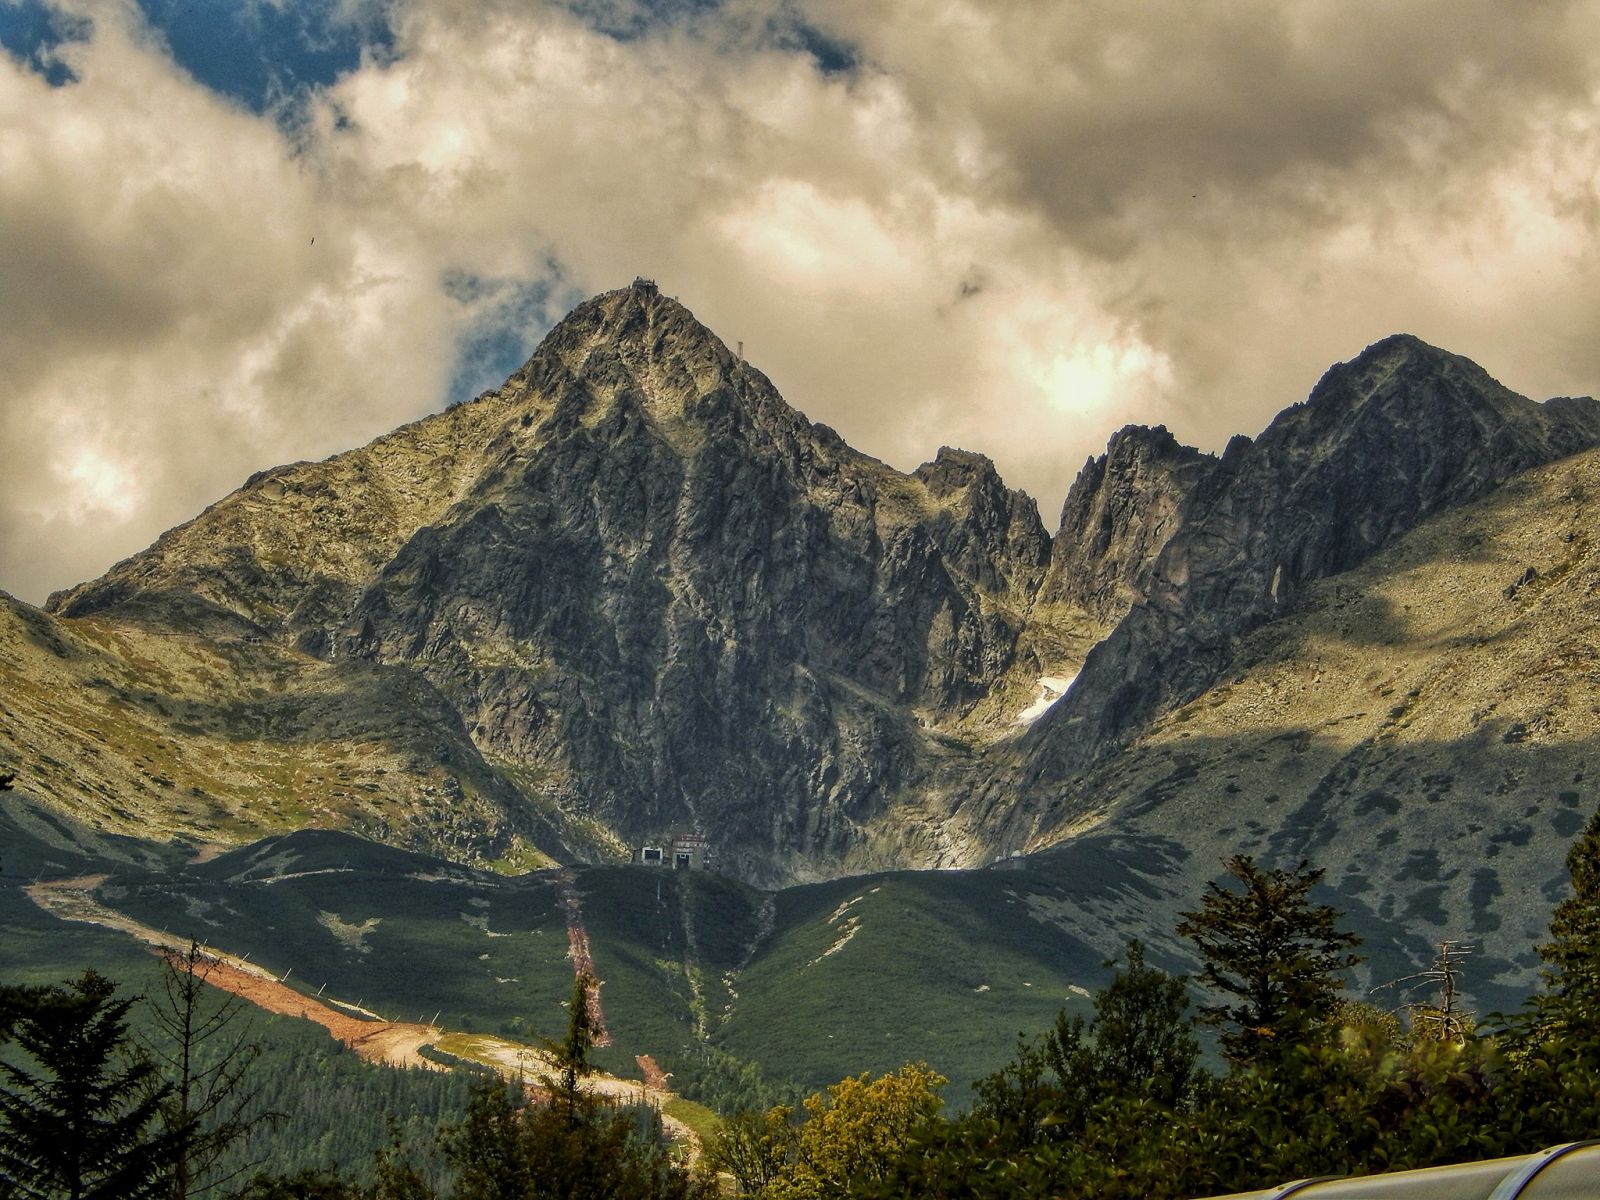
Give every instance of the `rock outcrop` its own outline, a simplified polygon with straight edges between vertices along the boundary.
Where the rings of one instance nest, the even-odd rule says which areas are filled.
[[[1041,596],[1046,601],[1074,604],[1110,626],[1146,596],[1157,557],[1179,528],[1183,503],[1217,462],[1215,457],[1180,444],[1165,427],[1128,426],[1113,435],[1104,454],[1087,462],[1066,497]]]
[[[1591,400],[1556,400],[1540,406],[1507,390],[1473,362],[1398,334],[1327,372],[1307,401],[1282,412],[1256,441],[1235,437],[1215,466],[1201,474],[1175,511],[1177,529],[1164,543],[1145,577],[1142,596],[1111,635],[1090,654],[1072,692],[1035,729],[1028,774],[1034,780],[1059,780],[1101,759],[1152,717],[1199,694],[1230,668],[1237,638],[1290,610],[1307,583],[1353,568],[1432,514],[1477,499],[1516,474],[1593,445],[1600,436],[1600,406]]]

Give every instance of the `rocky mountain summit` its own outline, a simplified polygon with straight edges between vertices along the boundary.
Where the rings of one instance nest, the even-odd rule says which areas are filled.
[[[1164,427],[1127,426],[1113,435],[1104,455],[1089,460],[1078,475],[1065,501],[1040,598],[1078,606],[1112,626],[1148,594],[1157,556],[1181,525],[1179,509],[1205,476],[1217,465],[1215,457],[1179,443]]]
[[[949,447],[908,475],[863,455],[786,405],[768,380],[652,285],[641,282],[580,305],[502,387],[330,460],[271,469],[99,579],[50,598],[48,615],[17,604],[0,613],[0,635],[17,651],[5,677],[9,755],[89,765],[48,775],[40,798],[114,829],[140,824],[192,837],[227,837],[309,823],[343,824],[395,843],[509,865],[615,856],[683,827],[704,831],[723,867],[761,884],[884,868],[963,866],[1057,842],[1106,805],[1107,763],[1233,672],[1252,634],[1299,613],[1318,582],[1360,566],[1422,524],[1473,503],[1519,474],[1600,442],[1600,407],[1587,400],[1526,401],[1470,363],[1409,337],[1390,338],[1335,369],[1255,440],[1237,437],[1220,457],[1183,447],[1164,429],[1126,428],[1081,471],[1052,538],[1029,497],[1007,488],[987,457]]]
[[[1145,485],[1145,510],[1163,513],[1163,538],[1124,569],[1125,586],[1138,598],[1114,632],[1090,654],[1072,694],[1037,730],[1030,774],[1054,779],[1098,761],[1153,717],[1202,693],[1230,668],[1237,638],[1293,609],[1307,584],[1352,569],[1433,514],[1477,499],[1517,474],[1600,442],[1600,404],[1564,397],[1538,405],[1509,391],[1469,361],[1402,334],[1377,343],[1353,361],[1330,369],[1305,402],[1282,412],[1257,440],[1236,436],[1216,462],[1180,459],[1188,486],[1177,499],[1174,468]]]
[[[851,450],[832,430],[809,422],[676,302],[642,285],[599,297],[570,314],[503,388],[330,461],[271,470],[99,580],[50,599],[62,617],[168,622],[275,643],[319,660],[408,668],[444,697],[482,757],[563,824],[599,825],[614,847],[689,825],[712,830],[723,858],[757,879],[873,855],[863,830],[907,796],[946,736],[961,745],[1007,723],[994,702],[1015,675],[1027,684],[1054,667],[1036,648],[1071,638],[1028,636],[1028,610],[1049,559],[1050,540],[1029,497],[1006,489],[988,458],[949,449],[909,476]],[[958,857],[977,848],[934,849]]]

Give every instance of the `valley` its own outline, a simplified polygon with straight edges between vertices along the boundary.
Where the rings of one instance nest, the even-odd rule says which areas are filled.
[[[1078,475],[1055,534],[980,454],[948,448],[908,475],[859,453],[785,404],[768,380],[670,298],[636,285],[581,304],[503,386],[340,456],[266,471],[105,575],[35,606],[0,601],[0,766],[19,778],[0,803],[0,884],[32,885],[258,962],[306,995],[321,987],[372,1010],[510,1044],[559,1030],[575,963],[599,977],[600,1063],[619,1078],[754,1063],[775,1088],[814,1090],[844,1076],[923,1059],[951,1078],[954,1101],[1060,1011],[1081,1012],[1132,938],[1173,971],[1195,965],[1172,927],[1234,853],[1327,867],[1325,896],[1365,940],[1357,991],[1393,1009],[1445,939],[1472,947],[1463,989],[1480,1011],[1515,1007],[1531,985],[1568,845],[1598,804],[1589,753],[1600,733],[1593,530],[1600,487],[1600,408],[1585,400],[1526,401],[1464,359],[1402,335],[1332,368],[1307,399],[1217,457],[1181,446],[1165,429],[1124,428]],[[714,871],[673,871],[625,864],[686,831],[705,838]],[[37,930],[9,904],[6,928]],[[60,881],[105,876],[73,893]]]

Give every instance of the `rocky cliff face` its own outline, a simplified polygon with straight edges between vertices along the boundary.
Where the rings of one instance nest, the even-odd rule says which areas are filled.
[[[98,580],[51,598],[64,627],[125,630],[126,645],[153,646],[174,629],[211,638],[242,683],[197,707],[180,680],[216,677],[192,646],[180,672],[128,665],[120,692],[139,706],[138,753],[125,774],[159,791],[207,756],[183,737],[254,739],[249,785],[211,776],[193,782],[235,828],[290,823],[306,811],[420,848],[485,859],[530,846],[560,857],[617,855],[683,827],[703,830],[724,865],[759,883],[885,867],[969,865],[1062,835],[1074,795],[1123,743],[1224,676],[1242,637],[1293,610],[1314,581],[1353,568],[1431,515],[1476,499],[1517,473],[1600,440],[1600,409],[1588,400],[1534,404],[1503,389],[1473,364],[1406,337],[1389,339],[1328,373],[1308,400],[1216,458],[1182,446],[1164,429],[1125,428],[1078,476],[1052,540],[1029,497],[1006,488],[988,458],[949,447],[907,476],[861,454],[787,406],[763,376],[654,287],[638,285],[580,305],[501,388],[328,461],[270,470]],[[329,751],[348,728],[361,728],[372,754]],[[295,751],[280,763],[262,729],[290,730]],[[67,719],[58,713],[29,745],[45,746]]]
[[[1600,677],[1600,631],[1593,612],[1600,586],[1600,552],[1591,535],[1600,519],[1600,450],[1592,449],[1518,475],[1475,502],[1441,510],[1355,569],[1306,585],[1290,612],[1239,638],[1227,675],[1194,699],[1156,718],[1070,787],[1054,786],[1036,817],[1044,843],[1072,830],[1059,848],[1029,861],[1077,873],[1091,869],[1096,853],[1130,863],[1135,884],[1109,893],[1079,926],[1104,929],[1103,946],[1135,935],[1174,954],[1171,913],[1192,904],[1228,854],[1251,853],[1264,863],[1309,860],[1326,869],[1330,898],[1368,938],[1364,986],[1386,984],[1432,960],[1441,939],[1466,939],[1475,949],[1465,978],[1482,1012],[1518,1005],[1539,964],[1529,948],[1546,937],[1551,906],[1571,892],[1564,855],[1600,803],[1594,766],[1600,722],[1593,700]],[[1389,957],[1398,942],[1416,968]]]
[[[1067,495],[1040,598],[1078,606],[1109,626],[1116,623],[1147,594],[1157,557],[1179,528],[1183,503],[1216,464],[1216,458],[1180,444],[1164,427],[1127,426],[1112,436],[1105,454],[1086,463]]]
[[[1050,542],[1031,499],[1005,488],[989,459],[949,449],[908,477],[864,456],[786,406],[763,375],[736,357],[675,301],[641,287],[604,295],[573,312],[502,389],[345,456],[269,472],[104,578],[51,601],[62,615],[187,613],[215,628],[234,627],[326,657],[412,667],[447,697],[483,755],[574,822],[596,821],[631,842],[698,825],[745,874],[799,873],[862,851],[866,828],[927,770],[929,731],[966,722],[1007,672],[1039,673],[1018,655],[1028,607],[1047,563]]]
[[[1149,566],[1142,600],[1089,657],[1073,691],[1036,730],[1028,771],[1033,779],[1061,779],[1099,759],[1154,716],[1199,694],[1229,669],[1238,637],[1291,610],[1308,583],[1353,568],[1434,513],[1474,500],[1520,472],[1591,446],[1600,436],[1600,407],[1592,400],[1533,403],[1507,390],[1471,362],[1404,335],[1387,339],[1325,374],[1306,402],[1284,411],[1256,441],[1235,437],[1215,467],[1202,472],[1176,509],[1176,528]]]

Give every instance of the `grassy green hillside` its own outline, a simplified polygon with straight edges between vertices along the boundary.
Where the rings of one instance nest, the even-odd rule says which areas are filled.
[[[901,873],[798,888],[769,896],[721,876],[617,867],[505,877],[332,832],[304,831],[268,839],[204,862],[185,862],[187,850],[89,836],[15,804],[4,828],[8,887],[0,889],[5,935],[0,965],[8,977],[59,978],[92,961],[111,974],[148,971],[149,957],[127,936],[51,918],[21,893],[31,878],[106,873],[95,899],[154,928],[198,939],[286,975],[291,986],[401,1020],[437,1019],[449,1028],[530,1037],[560,1033],[573,974],[562,888],[578,899],[614,1043],[597,1056],[607,1069],[636,1074],[635,1055],[650,1054],[670,1065],[706,1045],[758,1063],[770,1078],[816,1088],[865,1069],[884,1070],[920,1058],[952,1077],[961,1096],[972,1079],[1005,1061],[1019,1032],[1042,1028],[1061,1006],[1079,1006],[1104,975],[1098,952],[1054,923],[1047,902],[1059,887],[1032,872]]]
[[[908,1061],[925,1061],[953,1080],[952,1099],[962,1099],[971,1080],[994,1069],[1010,1055],[1019,1031],[1037,1032],[1062,1008],[1087,1006],[1086,995],[1070,989],[1095,987],[1105,976],[1099,956],[1071,934],[1033,915],[1025,876],[1004,872],[891,873],[786,890],[777,897],[775,929],[737,982],[738,1000],[715,1037],[725,1048],[815,1088],[861,1070],[885,1071]]]
[[[574,973],[567,905],[575,905],[599,979],[612,1044],[596,1054],[600,1066],[620,1075],[638,1075],[635,1056],[648,1054],[692,1084],[694,1062],[732,1071],[755,1062],[770,1084],[815,1090],[848,1075],[921,1060],[951,1078],[950,1101],[964,1104],[973,1081],[1009,1060],[1019,1034],[1036,1034],[1062,1009],[1087,1013],[1092,992],[1109,978],[1105,959],[1140,935],[1158,964],[1184,970],[1187,952],[1170,933],[1177,911],[1198,904],[1207,867],[1181,840],[1099,830],[1007,869],[872,875],[765,894],[724,877],[635,867],[598,867],[506,877],[337,833],[311,830],[273,837],[204,862],[187,861],[187,849],[91,836],[8,800],[0,841],[0,976],[57,980],[92,963],[108,974],[140,977],[152,961],[127,936],[51,918],[26,898],[21,887],[30,879],[105,873],[95,899],[156,929],[197,938],[285,975],[292,987],[401,1021],[436,1020],[450,1029],[533,1039],[562,1031]],[[1324,894],[1367,939],[1360,989],[1391,1008],[1409,999],[1402,986],[1381,986],[1416,973],[1430,949],[1412,917],[1341,875]],[[1503,1008],[1519,999],[1511,985],[1488,983],[1479,993]]]
[[[433,1019],[452,1028],[507,1033],[560,1031],[571,980],[565,925],[552,887],[536,877],[526,881],[507,880],[341,834],[303,831],[173,871],[118,870],[97,892],[99,899],[149,925],[196,938],[271,968],[301,990],[361,1006],[393,1020]]]
[[[255,1097],[248,1112],[276,1112],[281,1118],[259,1127],[252,1139],[230,1151],[222,1170],[253,1169],[263,1162],[282,1172],[335,1165],[363,1174],[376,1150],[390,1141],[389,1120],[398,1121],[408,1144],[427,1147],[438,1120],[457,1120],[465,1110],[468,1079],[425,1072],[400,1072],[368,1064],[309,1023],[250,1009],[242,1030],[261,1052],[249,1074],[248,1088]],[[160,988],[160,962],[131,937],[93,926],[60,921],[29,900],[23,888],[37,875],[75,874],[174,859],[169,848],[123,839],[99,841],[65,824],[48,827],[49,840],[36,836],[37,825],[7,809],[0,818],[0,983],[44,985],[76,978],[89,966],[117,982],[123,995],[158,995]],[[154,1030],[146,1006],[137,1003],[130,1012],[130,1025],[137,1037],[152,1037]]]

